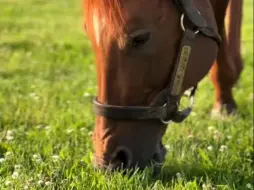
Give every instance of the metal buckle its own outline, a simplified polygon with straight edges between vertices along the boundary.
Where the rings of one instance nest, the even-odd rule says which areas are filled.
[[[185,14],[183,14],[182,13],[181,18],[180,24],[183,31],[187,30],[186,29],[184,25],[184,22]],[[196,29],[195,34],[197,34],[201,31],[197,30]]]

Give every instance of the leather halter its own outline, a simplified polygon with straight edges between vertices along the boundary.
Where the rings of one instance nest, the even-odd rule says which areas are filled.
[[[159,95],[156,101],[150,106],[121,106],[101,104],[96,98],[93,101],[93,110],[95,114],[101,116],[112,119],[119,120],[141,120],[156,119],[161,121],[162,123],[167,124],[173,121],[178,123],[184,121],[188,117],[192,110],[192,106],[195,93],[197,86],[193,87],[189,96],[191,100],[191,105],[182,111],[178,110],[181,93],[181,89],[187,66],[190,56],[192,48],[193,43],[197,34],[201,34],[216,41],[219,45],[221,43],[221,39],[219,35],[212,29],[214,28],[209,27],[204,17],[200,13],[194,4],[193,0],[174,0],[182,14],[181,19],[181,26],[183,31],[183,35],[180,46],[180,50],[176,58],[174,71],[171,77],[171,80],[168,85]],[[185,28],[184,23],[185,16],[194,28],[196,30]]]

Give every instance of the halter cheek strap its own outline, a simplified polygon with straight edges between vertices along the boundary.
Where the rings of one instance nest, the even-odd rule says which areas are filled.
[[[191,113],[192,107],[188,107],[183,111],[178,111],[178,106],[180,99],[180,95],[184,78],[191,53],[193,43],[198,32],[196,31],[192,31],[188,29],[185,29],[184,35],[183,35],[180,47],[180,51],[179,52],[176,60],[175,67],[171,80],[167,88],[167,117],[164,119],[162,119],[163,123],[169,123],[171,120],[175,122],[182,122]],[[196,89],[194,86],[192,94],[194,96]]]

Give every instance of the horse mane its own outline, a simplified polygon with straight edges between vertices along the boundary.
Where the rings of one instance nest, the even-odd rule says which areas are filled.
[[[106,19],[107,26],[112,29],[119,29],[122,24],[123,24],[124,20],[122,14],[122,0],[83,0],[84,2],[84,19],[86,27],[88,28],[92,26],[92,22],[91,22],[93,19],[94,11],[96,11],[96,13],[100,20],[101,19]]]

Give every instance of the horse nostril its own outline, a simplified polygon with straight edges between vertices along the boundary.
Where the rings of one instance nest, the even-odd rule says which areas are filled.
[[[114,153],[112,157],[112,164],[113,164],[115,168],[121,168],[125,169],[130,167],[131,163],[131,155],[130,151],[126,148],[122,147],[118,147]]]

